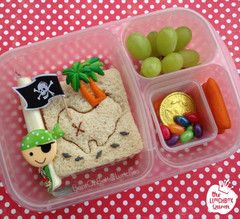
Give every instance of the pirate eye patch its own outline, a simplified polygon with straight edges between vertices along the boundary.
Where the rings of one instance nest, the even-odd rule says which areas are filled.
[[[41,147],[41,151],[44,153],[48,153],[51,149],[51,145],[55,142],[51,142],[46,144],[40,145],[37,146],[40,147]]]

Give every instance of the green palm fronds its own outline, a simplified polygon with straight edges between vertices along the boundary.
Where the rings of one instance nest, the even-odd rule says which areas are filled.
[[[80,81],[84,81],[85,83],[89,83],[89,79],[91,78],[93,80],[97,82],[98,80],[96,73],[102,76],[104,75],[104,70],[103,72],[102,67],[105,65],[96,57],[92,57],[81,63],[82,62],[74,62],[71,67],[72,68],[67,68],[62,71],[62,75],[66,75],[66,83],[71,85],[74,91],[79,91],[81,84],[80,86]]]

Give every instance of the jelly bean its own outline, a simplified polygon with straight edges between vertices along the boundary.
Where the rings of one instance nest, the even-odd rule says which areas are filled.
[[[195,137],[200,138],[201,138],[203,134],[203,130],[202,126],[198,123],[194,125],[194,131]]]
[[[170,139],[166,141],[166,144],[169,146],[173,146],[177,143],[179,139],[179,135],[173,134]]]
[[[175,122],[180,125],[184,127],[189,127],[187,126],[191,125],[187,118],[183,116],[175,116],[174,119]]]
[[[170,124],[172,125],[168,125],[168,127],[173,135],[174,134],[181,135],[184,131],[185,133],[185,130],[182,126],[175,124]]]
[[[190,121],[190,122],[194,124],[199,122],[199,118],[197,114],[198,113],[194,113],[190,112],[183,115]]]
[[[193,131],[189,130],[187,131],[186,131],[180,136],[180,140],[182,143],[186,143],[190,141],[192,138],[193,140],[194,135]]]
[[[160,126],[164,139],[165,140],[166,140],[170,139],[171,135],[171,133],[168,127],[162,124]]]
[[[189,131],[193,131],[193,126],[191,125],[189,126],[188,126],[186,130]]]

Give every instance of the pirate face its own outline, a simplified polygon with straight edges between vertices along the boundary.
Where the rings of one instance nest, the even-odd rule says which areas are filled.
[[[64,133],[61,129],[57,123],[51,131],[49,131],[44,129],[40,129],[34,130],[30,132],[23,138],[21,146],[21,150],[25,160],[33,166],[37,167],[41,167],[45,166],[51,162],[54,158],[56,156],[57,150],[57,144],[56,140],[64,135]]]
[[[57,151],[57,145],[56,141],[54,141],[41,145],[36,145],[36,146],[26,150],[22,151],[22,153],[26,161],[33,166],[37,167],[41,167],[45,166],[51,162],[52,162],[56,155]]]

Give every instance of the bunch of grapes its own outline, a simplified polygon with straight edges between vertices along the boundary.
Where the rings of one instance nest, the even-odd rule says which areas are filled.
[[[173,72],[185,68],[191,67],[197,65],[199,61],[199,53],[192,49],[185,49],[187,45],[188,45],[192,38],[192,31],[187,27],[183,26],[176,29],[170,27],[166,27],[162,28],[159,32],[154,31],[149,33],[146,38],[143,34],[137,32],[129,35],[126,42],[127,48],[129,52],[134,58],[138,60],[142,60],[140,74],[146,77],[155,77],[161,74],[166,73]]]

